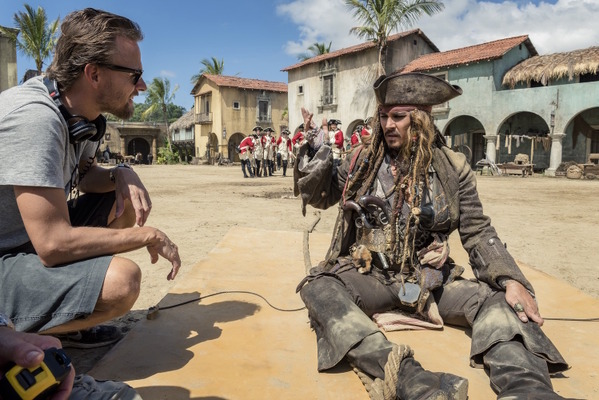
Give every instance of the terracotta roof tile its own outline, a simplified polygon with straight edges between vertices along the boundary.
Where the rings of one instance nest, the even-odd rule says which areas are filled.
[[[485,43],[442,52],[426,54],[412,61],[401,70],[405,72],[423,71],[441,68],[447,68],[460,65],[484,61],[492,60],[500,58],[513,48],[521,44],[525,44],[528,48],[532,56],[537,55],[537,51],[532,44],[527,35],[520,36],[502,39]]]
[[[316,56],[309,59],[284,68],[280,71],[288,71],[325,60],[345,55],[360,52],[377,46],[372,40],[364,43]],[[407,31],[398,33],[388,37],[388,42],[392,42],[408,36],[412,34],[416,34],[420,36],[436,51],[438,51],[437,47],[430,40],[419,28]]]
[[[230,76],[203,74],[202,77],[207,79],[222,87],[231,87],[243,89],[260,90],[285,93],[288,91],[286,83],[280,82],[276,82]],[[191,93],[194,94],[198,86],[196,83]]]

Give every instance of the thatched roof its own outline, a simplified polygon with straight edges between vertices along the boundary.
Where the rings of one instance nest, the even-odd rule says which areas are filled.
[[[194,125],[194,110],[192,109],[186,113],[177,120],[174,122],[169,126],[169,130],[173,131],[179,129],[185,129],[193,125]]]
[[[312,64],[344,55],[358,53],[376,47],[376,43],[372,41],[369,41],[364,43],[345,48],[316,56],[284,68],[281,71],[287,72],[307,65]],[[434,51],[439,51],[433,42],[419,29],[414,29],[392,35],[387,38],[388,43],[407,37],[413,34],[420,36]]]
[[[527,59],[510,69],[505,75],[503,79],[503,84],[512,88],[519,83],[528,83],[532,81],[541,82],[544,86],[550,81],[558,80],[567,77],[571,81],[577,76],[584,74],[596,74],[599,70],[599,47],[590,47],[585,49],[581,49],[569,52],[549,54],[550,55],[538,55]]]
[[[517,46],[524,45],[527,47],[530,54],[534,55],[538,54],[527,35],[506,38],[484,43],[442,52],[426,54],[419,57],[408,64],[401,70],[404,72],[426,72],[437,69],[442,69],[481,62],[486,62],[501,58],[509,51]]]

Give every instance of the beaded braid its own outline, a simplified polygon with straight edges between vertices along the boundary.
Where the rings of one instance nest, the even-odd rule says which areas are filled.
[[[425,188],[428,184],[428,177],[427,173],[432,161],[432,147],[436,145],[435,138],[436,130],[432,116],[423,110],[416,109],[410,112],[411,123],[408,132],[408,137],[413,140],[401,149],[399,172],[395,179],[395,189],[396,193],[392,211],[392,219],[391,224],[396,228],[392,230],[393,256],[393,262],[401,260],[401,269],[402,271],[406,261],[414,256],[415,236],[412,232],[413,223],[418,224],[419,205]],[[365,154],[360,156],[361,161],[356,172],[348,176],[348,183],[347,190],[356,193],[356,198],[362,196],[372,187],[379,169],[385,157],[386,145],[377,108],[377,111],[373,118],[373,130],[371,144],[361,152]],[[406,200],[411,200],[411,204],[416,205],[407,220],[403,236],[399,230],[399,225],[402,207]],[[403,237],[403,247],[400,243]],[[402,254],[397,254],[400,250]]]
[[[428,112],[417,109],[410,112],[411,121],[408,131],[408,137],[412,139],[410,144],[403,147],[410,150],[410,159],[408,172],[402,182],[396,190],[399,190],[403,199],[407,198],[411,198],[412,209],[407,219],[404,233],[400,267],[400,271],[403,271],[406,261],[413,259],[415,250],[416,230],[412,227],[419,224],[420,206],[425,188],[429,185],[427,172],[432,162],[432,149],[435,139],[436,131],[432,117]],[[399,250],[398,246],[401,237],[395,237],[395,253]],[[399,225],[397,218],[395,226]]]

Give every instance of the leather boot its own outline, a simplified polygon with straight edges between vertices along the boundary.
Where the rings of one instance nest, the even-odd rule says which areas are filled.
[[[467,379],[448,373],[434,373],[424,369],[413,357],[407,357],[401,362],[398,374],[397,397],[400,400],[467,400],[468,384]]]
[[[488,369],[492,388],[497,392],[499,400],[563,400],[564,398],[553,391],[546,361],[527,350],[521,342],[514,341],[496,343],[484,356],[484,367]]]

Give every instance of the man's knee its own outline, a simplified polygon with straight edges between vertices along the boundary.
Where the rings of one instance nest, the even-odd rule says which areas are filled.
[[[107,271],[98,305],[104,308],[110,309],[120,314],[129,311],[137,299],[140,291],[141,275],[141,271],[137,264],[128,259],[120,257],[114,257],[111,262]]]
[[[129,199],[125,199],[124,204],[124,210],[122,214],[116,219],[116,201],[114,204],[113,208],[112,208],[109,222],[108,227],[115,229],[120,229],[132,227],[136,224],[136,216],[135,211],[132,204]]]

